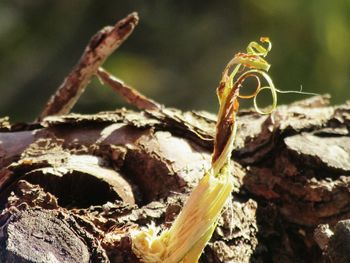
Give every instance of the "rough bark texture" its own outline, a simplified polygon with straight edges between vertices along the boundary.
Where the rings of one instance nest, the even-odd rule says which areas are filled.
[[[11,126],[6,118],[0,119],[0,199],[3,210],[0,216],[0,262],[139,262],[131,250],[131,242],[128,234],[131,229],[154,222],[164,228],[169,227],[181,208],[190,190],[194,186],[210,163],[215,125],[215,116],[204,112],[184,112],[174,109],[165,108],[157,111],[134,112],[124,109],[92,115],[71,115],[46,117],[41,123]],[[234,154],[236,187],[230,203],[223,213],[213,237],[201,258],[202,262],[349,262],[349,241],[350,195],[349,191],[350,175],[350,103],[335,107],[328,106],[328,97],[316,97],[286,106],[280,106],[271,116],[262,116],[250,110],[240,112],[238,118],[238,132]]]

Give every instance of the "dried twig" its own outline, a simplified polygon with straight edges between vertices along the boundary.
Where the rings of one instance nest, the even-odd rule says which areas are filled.
[[[117,49],[131,33],[138,22],[138,17],[137,13],[131,13],[125,18],[116,23],[114,26],[109,26],[104,28],[95,34],[90,41],[78,63],[60,86],[55,94],[51,98],[45,107],[39,118],[40,119],[50,115],[68,114],[84,91],[86,86],[98,69],[113,51]]]
[[[98,68],[97,74],[100,79],[103,83],[108,85],[112,88],[129,103],[141,110],[159,110],[161,109],[161,105],[149,98],[148,98],[140,93],[136,90],[131,87],[127,86],[124,82],[118,79],[106,71],[102,68]]]

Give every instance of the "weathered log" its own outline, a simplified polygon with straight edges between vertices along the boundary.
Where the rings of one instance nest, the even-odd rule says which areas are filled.
[[[133,112],[125,109],[91,115],[74,114],[44,118],[40,123],[20,126],[10,125],[6,119],[2,119],[0,138],[0,194],[3,210],[0,218],[1,228],[1,262],[85,262],[137,262],[137,258],[133,255],[128,234],[134,227],[140,227],[152,222],[164,228],[168,227],[179,212],[187,195],[209,165],[215,124],[215,116],[201,112],[183,112],[173,109],[164,108],[156,111]],[[236,148],[234,152],[236,188],[211,241],[202,257],[200,262],[320,262],[335,258],[341,258],[337,249],[332,245],[319,248],[312,234],[319,224],[327,224],[333,230],[338,221],[350,218],[349,201],[350,103],[334,107],[328,106],[328,96],[316,97],[286,106],[280,106],[271,116],[261,116],[249,110],[239,112]],[[58,246],[67,251],[59,254]],[[61,236],[60,243],[51,242]],[[35,237],[34,231],[39,232],[40,238]],[[21,234],[29,238],[17,238]],[[334,240],[328,244],[337,244]]]

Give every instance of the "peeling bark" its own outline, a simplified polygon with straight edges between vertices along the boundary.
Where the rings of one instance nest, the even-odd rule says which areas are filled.
[[[0,240],[1,249],[0,262],[139,262],[131,250],[131,242],[127,234],[133,229],[153,222],[163,228],[168,228],[180,210],[190,191],[210,164],[216,116],[202,112],[184,112],[174,109],[162,109],[135,112],[123,109],[112,112],[103,112],[92,115],[73,114],[47,117],[37,124],[17,126],[9,124],[7,119],[1,119],[0,140],[0,198],[3,209],[0,218],[1,231]],[[339,240],[348,240],[348,226],[340,227],[338,222],[350,218],[349,206],[350,144],[350,103],[334,107],[328,106],[328,96],[316,97],[286,106],[280,106],[271,116],[261,116],[249,110],[241,111],[238,116],[238,131],[235,150],[233,155],[234,163],[235,188],[231,202],[223,213],[211,241],[201,258],[201,262],[329,262],[348,262],[340,256],[350,248]],[[327,225],[332,233],[320,242],[314,233],[321,225]]]

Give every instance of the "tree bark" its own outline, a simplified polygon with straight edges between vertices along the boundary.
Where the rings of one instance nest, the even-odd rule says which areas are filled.
[[[215,116],[206,112],[183,112],[176,109],[164,108],[137,112],[124,109],[90,115],[73,114],[47,117],[38,123],[31,124],[11,125],[6,118],[0,119],[0,200],[3,211],[0,216],[0,262],[139,262],[131,249],[130,230],[153,222],[163,228],[168,228],[180,210],[189,192],[209,167],[215,129]],[[345,242],[349,238],[348,221],[340,221],[350,218],[350,195],[349,191],[350,173],[350,103],[334,107],[328,105],[328,96],[318,96],[286,106],[281,106],[271,115],[260,115],[250,110],[239,111],[238,120],[238,131],[233,158],[234,165],[235,189],[230,202],[220,218],[216,231],[201,257],[200,262],[349,262],[349,245]]]

